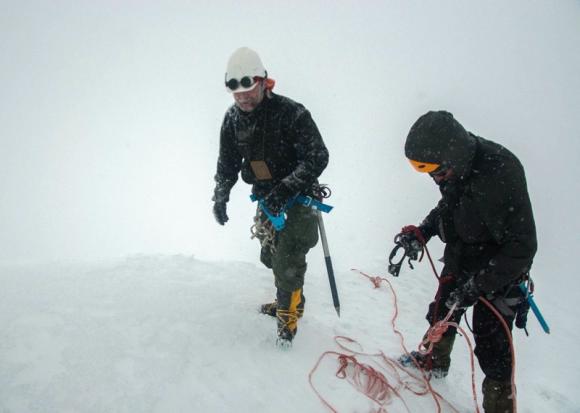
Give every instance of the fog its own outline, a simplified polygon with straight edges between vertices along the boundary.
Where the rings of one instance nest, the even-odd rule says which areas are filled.
[[[239,181],[227,209],[231,220],[222,228],[213,221],[211,200],[221,120],[232,99],[223,86],[224,67],[231,52],[242,45],[257,50],[276,85],[275,91],[303,103],[311,112],[330,150],[330,163],[320,180],[332,187],[334,210],[325,220],[336,267],[363,266],[366,260],[386,257],[394,234],[405,224],[418,223],[436,203],[439,195],[431,180],[414,172],[402,154],[405,137],[414,120],[430,109],[448,109],[470,131],[509,147],[524,164],[538,228],[539,248],[536,264],[568,259],[578,245],[578,205],[580,82],[580,3],[576,1],[398,1],[300,1],[290,2],[176,1],[34,1],[0,3],[0,226],[0,263],[103,259],[138,254],[182,254],[210,260],[257,261],[258,244],[248,237],[255,207],[249,200],[250,187]]]

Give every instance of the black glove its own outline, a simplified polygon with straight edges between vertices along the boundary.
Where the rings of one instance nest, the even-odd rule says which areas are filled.
[[[464,309],[469,307],[475,304],[481,294],[476,285],[475,281],[475,277],[473,275],[468,278],[466,278],[463,282],[459,281],[457,288],[451,292],[448,299],[446,300],[445,304],[447,308],[451,309],[455,303],[457,305],[456,309]]]
[[[271,191],[264,199],[264,203],[266,207],[271,213],[275,214],[279,214],[284,208],[290,199],[294,195],[285,184],[281,183],[274,187]]]
[[[224,225],[228,220],[229,219],[226,212],[226,202],[215,202],[213,208],[213,213],[216,220],[220,225]]]

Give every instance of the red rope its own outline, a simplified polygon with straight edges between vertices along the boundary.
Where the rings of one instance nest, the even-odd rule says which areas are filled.
[[[394,311],[391,324],[394,333],[399,337],[401,346],[406,356],[410,357],[420,372],[421,378],[400,365],[398,361],[386,356],[381,351],[377,354],[369,354],[352,350],[339,342],[340,339],[359,345],[355,340],[341,336],[336,336],[335,341],[338,346],[351,354],[346,354],[330,351],[323,353],[309,374],[309,381],[312,388],[323,404],[333,412],[338,412],[320,393],[313,384],[313,377],[323,358],[329,355],[336,355],[340,366],[336,374],[338,378],[347,380],[357,390],[373,401],[378,405],[377,413],[386,413],[384,406],[393,400],[393,395],[401,400],[409,413],[409,408],[400,393],[400,389],[406,389],[418,396],[431,395],[437,407],[437,413],[441,412],[441,402],[445,402],[453,411],[458,412],[451,404],[431,387],[430,378],[414,357],[408,351],[404,343],[404,337],[396,326],[396,320],[398,316],[398,306],[396,293],[391,283],[385,278],[369,275],[359,270],[352,269],[370,280],[375,288],[379,288],[383,281],[387,283],[392,295],[394,303]],[[425,339],[418,345],[419,352],[425,355],[431,355],[435,343],[439,342],[449,327],[455,327],[466,340],[469,349],[471,373],[471,383],[475,413],[480,413],[475,380],[475,364],[473,347],[466,331],[456,323],[449,321],[455,309],[455,305],[451,308],[443,320],[435,322],[437,318],[442,285],[453,280],[451,276],[439,276],[421,231],[416,226],[407,226],[402,229],[401,233],[413,232],[423,246],[419,262],[426,253],[434,274],[438,281],[439,285],[435,299],[435,305],[433,317],[434,323],[425,334]],[[483,297],[479,297],[480,301],[490,308],[502,324],[509,342],[512,360],[511,384],[512,390],[513,412],[517,413],[515,377],[515,352],[512,336],[507,324],[499,312]],[[383,369],[388,368],[390,374],[395,377],[395,385],[391,385],[385,375],[368,365],[359,362],[354,355],[373,357],[379,357],[384,364]],[[399,372],[404,373],[408,378],[404,379]]]
[[[517,394],[515,379],[515,371],[516,367],[515,354],[515,348],[513,342],[513,338],[509,327],[504,319],[498,311],[489,301],[482,297],[479,297],[479,300],[489,308],[496,316],[499,320],[503,327],[510,346],[510,349],[512,356],[511,385],[512,393],[511,395],[513,408],[513,412],[517,413],[517,402],[516,398]]]
[[[446,332],[452,323],[448,321],[452,315],[455,308],[455,304],[452,309],[450,309],[448,313],[444,319],[434,323],[427,331],[423,340],[419,345],[419,350],[421,353],[426,355],[432,353],[433,345],[441,341],[442,337]]]
[[[515,358],[515,349],[511,332],[503,317],[491,303],[482,297],[479,297],[479,301],[483,302],[496,316],[502,325],[509,343],[512,356],[512,361],[511,380],[513,412],[517,413],[516,389],[515,380],[515,369],[516,365]],[[473,352],[471,343],[464,330],[455,323],[447,323],[447,327],[443,330],[442,326],[434,326],[429,330],[428,335],[432,335],[434,340],[430,343],[436,342],[440,341],[443,334],[449,326],[455,326],[462,334],[465,337],[470,350],[470,354],[472,374],[472,386],[474,398],[477,407],[477,393],[475,388],[474,371],[475,370]],[[437,320],[437,315],[441,291],[441,285],[452,280],[452,276],[446,276],[440,277],[437,272],[435,266],[420,230],[414,226],[410,226],[417,237],[423,242],[424,250],[428,257],[433,273],[439,282],[439,287],[435,298],[436,302],[434,311],[433,320]],[[445,318],[446,322],[448,320],[452,311],[452,309]],[[404,232],[407,227],[404,227],[402,231]],[[432,351],[432,343],[429,350]],[[421,347],[422,343],[419,349],[421,352]]]
[[[322,354],[309,374],[310,386],[324,405],[332,412],[339,412],[318,390],[313,382],[315,373],[324,359],[329,356],[335,356],[339,366],[335,377],[346,380],[359,392],[375,403],[377,407],[377,413],[386,413],[385,405],[392,403],[395,399],[400,400],[409,413],[409,408],[401,392],[406,390],[417,396],[424,396],[428,395],[433,398],[438,413],[442,412],[442,403],[446,404],[451,410],[458,413],[457,409],[440,394],[434,390],[425,371],[419,368],[420,376],[399,364],[397,360],[389,357],[381,352],[373,354],[363,352],[359,343],[350,338],[342,336],[336,336],[335,341],[337,345],[343,352],[328,351]],[[375,288],[379,288],[382,281],[387,283],[392,294],[394,302],[394,313],[391,321],[392,329],[399,338],[405,354],[410,355],[404,343],[404,338],[396,326],[396,319],[398,315],[397,295],[387,278],[373,277],[360,271],[357,272],[368,278],[373,284]],[[369,358],[375,362],[376,367],[360,362],[356,356]],[[351,349],[348,344],[357,346],[358,350]]]
[[[369,275],[357,269],[352,269],[352,271],[356,271],[360,274],[364,276],[372,282],[375,288],[379,288],[381,283],[383,280],[387,284],[392,295],[394,311],[391,321],[391,327],[393,331],[399,338],[401,347],[406,355],[412,358],[404,343],[404,335],[396,328],[396,321],[399,312],[397,296],[393,287],[389,280],[385,278],[377,276],[375,277]],[[437,407],[437,411],[441,412],[441,407],[435,391],[433,389],[430,384],[428,376],[424,370],[419,367],[419,372],[420,370],[422,378],[427,388],[425,394],[429,393],[432,395]],[[399,363],[395,360],[397,366]]]
[[[431,354],[434,344],[440,341],[443,335],[449,327],[455,327],[461,332],[466,341],[469,348],[472,383],[472,393],[476,412],[479,412],[479,406],[477,398],[477,394],[475,380],[475,364],[473,348],[470,340],[465,331],[456,323],[448,321],[454,313],[455,305],[447,314],[445,318],[435,323],[430,327],[425,335],[427,338],[420,343],[418,348],[421,353],[426,355]],[[354,270],[371,280],[377,289],[377,280],[384,281],[387,283],[394,299],[395,315],[391,321],[393,330],[400,338],[402,347],[406,355],[410,357],[425,379],[429,382],[425,371],[408,351],[405,346],[403,336],[396,328],[395,321],[398,314],[398,306],[395,292],[391,283],[386,278],[374,277],[370,276],[358,270]],[[448,281],[443,276],[439,283],[444,283]],[[437,402],[438,412],[441,408]],[[429,390],[434,392],[430,385]],[[429,343],[427,348],[424,346]]]

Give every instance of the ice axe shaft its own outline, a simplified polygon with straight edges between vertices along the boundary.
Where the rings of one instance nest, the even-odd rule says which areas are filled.
[[[338,317],[340,317],[340,306],[338,294],[335,280],[333,268],[328,245],[324,224],[323,219],[321,212],[317,209],[317,214],[320,233],[321,237],[325,260],[329,281],[334,306],[337,313]]]

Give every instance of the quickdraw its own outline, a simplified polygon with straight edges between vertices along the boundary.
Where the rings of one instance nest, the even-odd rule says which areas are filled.
[[[272,254],[276,251],[275,239],[276,235],[276,231],[271,221],[262,216],[263,212],[259,207],[254,218],[254,223],[250,229],[251,235],[251,239],[257,238],[260,242],[262,248],[268,248]]]

